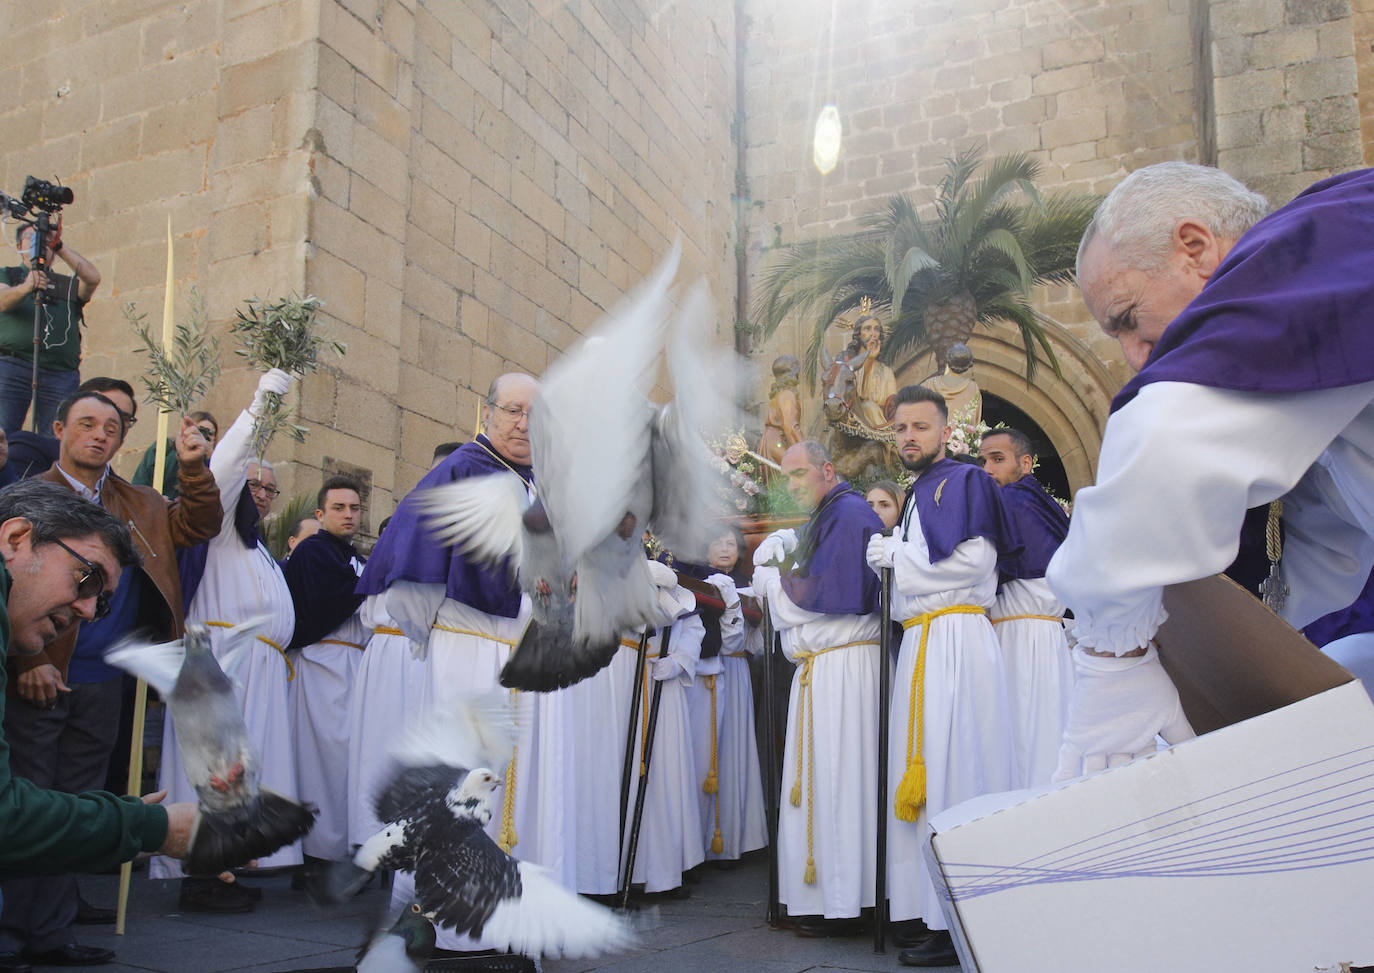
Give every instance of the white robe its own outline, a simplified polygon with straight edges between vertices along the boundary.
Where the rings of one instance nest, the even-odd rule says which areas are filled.
[[[808,720],[800,720],[801,730],[812,729],[800,749],[805,760],[800,777],[800,805],[789,802],[794,784],[798,782],[798,735],[803,666],[794,674],[788,709],[785,753],[782,767],[778,843],[779,897],[791,915],[821,915],[827,918],[852,918],[874,904],[879,671],[879,615],[824,615],[801,609],[786,596],[776,573],[770,571],[755,575],[756,591],[765,596],[786,657],[795,662],[805,653],[822,653],[813,659]],[[814,885],[804,881],[808,855],[808,815],[816,877]]]
[[[289,590],[278,565],[260,541],[254,549],[245,548],[234,527],[234,515],[239,495],[246,487],[245,463],[249,457],[252,419],[246,409],[226,432],[212,456],[209,467],[220,490],[224,512],[220,533],[210,540],[203,577],[187,613],[187,622],[209,623],[212,648],[218,658],[224,631],[222,623],[238,624],[257,617],[267,618],[235,678],[235,689],[243,708],[249,739],[259,755],[259,784],[295,800],[299,794],[293,754],[288,681],[292,673],[285,651],[294,630],[294,610]],[[167,803],[197,800],[185,774],[176,744],[174,723],[169,717],[164,724],[160,786],[168,790]],[[298,841],[258,860],[260,869],[296,865],[303,861]],[[149,869],[150,878],[176,878],[184,874],[178,861],[156,855]]]
[[[1280,573],[1291,590],[1282,616],[1298,628],[1355,601],[1374,566],[1374,383],[1281,395],[1219,389],[1179,382],[1149,383],[1107,422],[1095,485],[1078,491],[1067,537],[1046,572],[1053,591],[1075,614],[1073,634],[1080,645],[1121,654],[1146,644],[1163,620],[1162,586],[1222,572],[1234,558],[1245,510],[1282,497],[1285,540]]]
[[[672,624],[667,656],[679,664],[678,674],[664,681],[648,772],[644,807],[632,883],[643,884],[646,892],[666,891],[682,886],[682,873],[704,861],[700,819],[700,785],[693,748],[687,689],[693,681],[705,627],[695,613],[681,618]],[[643,760],[644,732],[655,686],[653,664],[660,654],[660,636],[655,634],[650,640],[642,688],[634,754]],[[632,774],[627,813],[626,842],[627,848],[639,778]],[[678,588],[684,598],[695,600],[690,594]]]
[[[1049,783],[1055,769],[1075,674],[1062,620],[1064,607],[1054,596],[1044,578],[1008,581],[1001,586],[991,613],[1004,664],[1022,788]]]
[[[946,922],[921,849],[929,836],[928,817],[971,797],[1016,788],[1019,778],[1009,704],[999,645],[991,624],[984,614],[949,614],[932,619],[926,647],[920,749],[926,768],[926,798],[915,822],[903,821],[895,816],[895,798],[908,765],[907,755],[913,681],[923,625],[905,629],[893,684],[889,739],[888,875],[891,920],[898,921],[921,917],[931,929],[946,929]],[[894,561],[892,607],[893,619],[904,620],[954,605],[991,606],[996,593],[996,547],[983,536],[960,542],[949,556],[932,565],[913,504],[908,540],[897,547]]]
[[[294,749],[300,798],[315,805],[319,811],[314,827],[302,840],[302,851],[309,856],[332,860],[347,857],[350,850],[348,828],[350,781],[348,773],[351,727],[351,698],[359,665],[370,633],[356,613],[321,641],[302,648],[296,660],[296,678],[292,680],[290,697],[294,730]],[[362,568],[355,559],[355,570]]]
[[[382,593],[366,597],[357,614],[370,636],[354,677],[354,690],[350,700],[348,833],[350,846],[356,847],[381,828],[373,810],[377,792],[391,769],[390,752],[399,736],[398,731],[419,708],[424,688],[424,652],[400,631],[392,614],[387,611],[387,604],[405,599],[417,585],[397,584]]]

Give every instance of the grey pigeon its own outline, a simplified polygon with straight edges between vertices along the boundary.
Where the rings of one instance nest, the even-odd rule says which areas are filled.
[[[629,946],[634,934],[624,918],[565,889],[541,866],[515,860],[499,848],[483,829],[494,815],[492,797],[503,778],[487,766],[464,767],[493,756],[498,767],[509,759],[514,736],[509,697],[505,692],[474,697],[460,705],[458,713],[428,715],[396,752],[394,769],[376,798],[375,809],[384,826],[360,846],[351,862],[338,863],[330,878],[329,899],[344,902],[379,867],[413,872],[419,915],[482,940],[490,948],[524,955],[575,958],[595,955]]]
[[[188,875],[209,875],[250,862],[300,838],[314,825],[315,809],[258,785],[258,758],[251,746],[233,684],[212,652],[208,627],[190,622],[183,640],[158,644],[126,639],[107,653],[106,661],[145,680],[161,694],[176,728],[177,740],[187,777],[197,793],[199,808],[185,864]],[[252,622],[230,630],[225,662],[230,668],[246,654],[245,645],[255,637]]]
[[[547,369],[530,412],[530,439],[538,496],[531,499],[519,478],[509,474],[470,478],[430,489],[420,500],[439,539],[491,564],[514,563],[520,587],[531,599],[531,620],[501,674],[501,685],[531,691],[553,691],[595,674],[615,657],[622,631],[663,624],[643,553],[642,536],[646,528],[682,560],[701,561],[720,514],[703,429],[726,429],[734,420],[735,355],[713,349],[709,301],[703,285],[675,293],[671,288],[679,257],[676,247],[652,277],[633,291],[592,332]],[[655,384],[663,361],[675,399],[658,407],[645,395]]]
[[[404,909],[391,927],[373,938],[360,955],[356,965],[357,973],[417,973],[424,970],[434,949],[436,934],[432,922],[420,914],[419,903],[413,903]]]

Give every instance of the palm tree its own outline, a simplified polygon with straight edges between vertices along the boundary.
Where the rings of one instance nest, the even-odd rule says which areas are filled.
[[[1057,374],[1060,369],[1037,312],[1029,305],[1029,291],[1038,283],[1063,283],[1072,281],[1077,245],[1099,200],[1093,196],[1064,191],[1042,196],[1034,185],[1042,166],[1022,152],[990,159],[981,177],[973,180],[982,160],[982,150],[971,147],[946,160],[947,171],[940,183],[932,219],[922,219],[908,194],[894,194],[883,208],[864,217],[861,231],[784,247],[765,271],[754,317],[766,337],[790,314],[800,313],[812,321],[812,337],[807,353],[807,373],[814,375],[825,333],[836,317],[857,307],[865,296],[888,315],[890,332],[882,357],[890,362],[908,348],[931,345],[942,370],[949,346],[968,340],[978,322],[1005,320],[1017,325],[1026,349],[1026,381],[1034,377],[1038,345]]]

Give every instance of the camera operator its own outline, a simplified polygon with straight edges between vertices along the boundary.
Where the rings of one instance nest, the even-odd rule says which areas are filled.
[[[83,309],[102,280],[97,267],[63,242],[60,219],[44,245],[44,263],[50,267],[56,256],[72,270],[72,276],[35,269],[33,261],[35,227],[22,223],[15,238],[21,264],[0,269],[0,365],[0,427],[9,432],[22,428],[31,403],[35,291],[46,295],[39,310],[38,387],[36,418],[39,431],[50,431],[58,404],[78,388]]]

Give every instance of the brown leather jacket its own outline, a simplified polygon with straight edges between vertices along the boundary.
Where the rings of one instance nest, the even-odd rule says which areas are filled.
[[[153,488],[131,484],[110,472],[101,488],[101,501],[105,509],[130,527],[135,546],[143,557],[144,590],[138,613],[139,627],[150,627],[169,639],[181,636],[184,623],[181,586],[174,548],[191,547],[219,533],[222,517],[218,487],[206,463],[179,467],[180,498],[170,503]],[[52,663],[65,679],[80,627],[78,623],[36,655],[13,655],[9,663],[18,673]],[[40,477],[70,489],[70,484],[55,465]],[[151,596],[154,588],[161,598]]]

